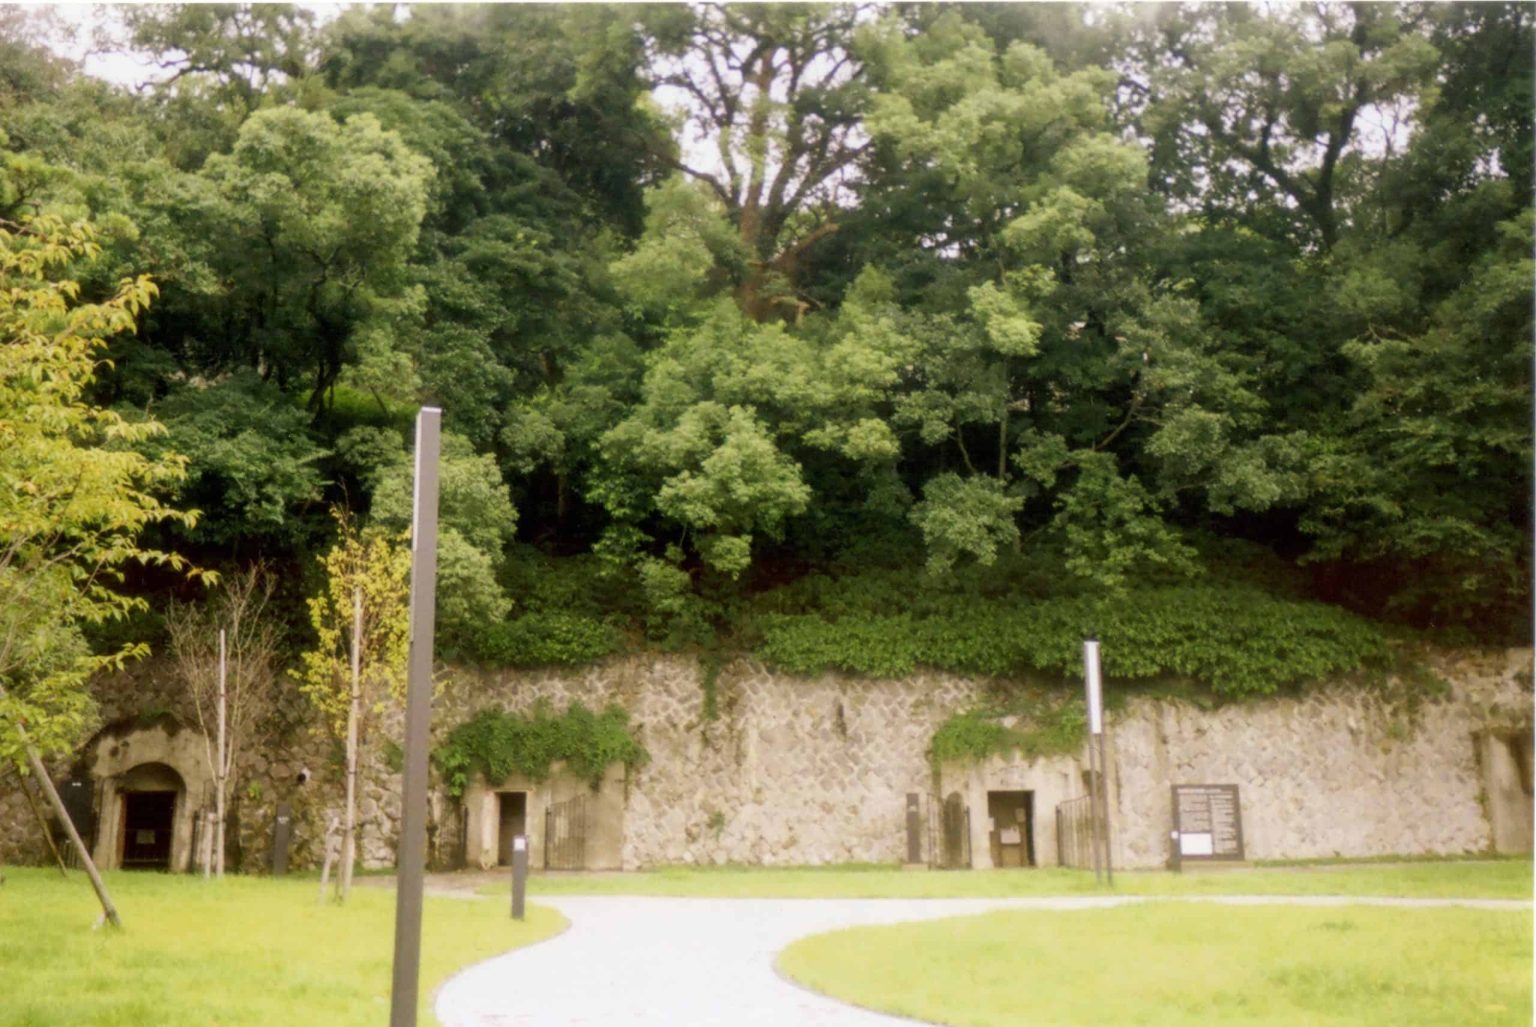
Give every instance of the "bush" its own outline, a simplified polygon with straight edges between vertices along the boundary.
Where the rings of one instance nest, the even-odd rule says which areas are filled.
[[[572,703],[562,715],[555,715],[542,701],[526,716],[493,709],[485,709],[452,730],[433,756],[451,795],[461,797],[473,773],[482,773],[488,781],[499,782],[515,772],[535,781],[546,780],[554,763],[561,761],[596,789],[610,764],[623,763],[629,770],[644,765],[649,757],[642,744],[630,733],[628,712],[611,705],[598,715],[579,703]]]
[[[972,675],[998,676],[1038,671],[1074,678],[1081,673],[1081,639],[1095,633],[1101,640],[1105,676],[1125,680],[1167,677],[1196,680],[1219,694],[1233,697],[1271,694],[1283,687],[1354,672],[1386,658],[1388,643],[1377,625],[1324,604],[1274,597],[1249,588],[1188,585],[1102,597],[1078,596],[1030,602],[955,598],[947,611],[920,618],[903,615],[826,619],[818,614],[770,615],[762,619],[756,654],[780,670],[803,675],[835,670],[880,677],[899,676],[922,666]]]
[[[476,647],[478,657],[488,664],[511,667],[570,666],[585,664],[619,651],[624,643],[621,633],[605,621],[587,615],[550,611],[532,611],[515,620],[494,626],[485,632]]]

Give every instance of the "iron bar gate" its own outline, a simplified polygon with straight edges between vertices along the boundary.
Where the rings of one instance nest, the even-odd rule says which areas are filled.
[[[935,869],[969,869],[972,865],[969,810],[958,791],[943,800],[931,793],[927,797],[927,817],[929,856],[929,866]]]
[[[1058,862],[1061,866],[1082,869],[1092,869],[1094,865],[1093,840],[1093,828],[1089,795],[1057,804],[1055,815],[1056,819]]]
[[[585,869],[586,796],[579,794],[563,802],[551,803],[545,810],[544,865],[548,869]]]

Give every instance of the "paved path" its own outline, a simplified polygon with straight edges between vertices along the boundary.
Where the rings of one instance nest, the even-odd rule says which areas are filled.
[[[444,985],[436,999],[436,1013],[447,1027],[894,1027],[911,1021],[863,1010],[811,993],[778,976],[773,964],[778,951],[797,938],[846,926],[896,923],[1011,908],[1066,910],[1119,905],[1148,900],[1129,896],[992,899],[733,899],[541,896],[538,903],[559,909],[571,922],[570,929],[553,939],[497,957],[462,972]],[[1446,906],[1530,910],[1530,902],[1493,900],[1425,900],[1312,897],[1203,897],[1197,900],[1238,904]]]

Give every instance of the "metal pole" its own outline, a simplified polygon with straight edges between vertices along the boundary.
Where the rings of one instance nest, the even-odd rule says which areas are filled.
[[[1098,820],[1097,806],[1098,802],[1098,772],[1096,764],[1096,748],[1091,736],[1088,741],[1089,783],[1088,791],[1090,820],[1090,846],[1096,883],[1102,880],[1102,867],[1097,826]]]
[[[415,1027],[418,1001],[423,881],[425,860],[429,730],[431,713],[438,505],[438,475],[441,410],[425,406],[418,414],[416,435],[408,689],[405,729],[402,811],[397,860],[397,900],[390,1027]]]
[[[1099,661],[1099,642],[1091,636],[1083,642],[1083,655],[1087,720],[1089,735],[1088,743],[1090,770],[1090,832],[1094,858],[1096,882],[1101,879],[1101,851],[1103,866],[1108,863],[1107,834],[1103,849],[1100,845],[1099,818],[1101,809],[1107,821],[1107,789],[1101,802],[1099,794],[1105,775],[1102,745],[1096,746],[1095,742],[1102,743],[1102,686]],[[1098,759],[1095,767],[1096,748]]]
[[[1111,808],[1109,797],[1107,766],[1104,736],[1102,732],[1098,735],[1099,761],[1103,794],[1102,808],[1103,812],[1103,846],[1106,880],[1109,885],[1113,886],[1111,835]]]

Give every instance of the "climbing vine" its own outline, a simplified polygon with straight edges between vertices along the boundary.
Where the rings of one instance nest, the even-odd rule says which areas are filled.
[[[613,704],[597,714],[580,703],[572,703],[563,714],[556,714],[542,700],[526,716],[487,708],[453,729],[434,753],[434,759],[452,796],[462,796],[472,775],[478,771],[490,781],[501,781],[515,772],[537,782],[548,778],[553,764],[563,760],[570,770],[597,788],[609,765],[620,762],[629,770],[646,764],[649,755],[630,729],[628,712]]]
[[[799,675],[835,670],[882,677],[905,676],[921,666],[965,674],[995,676],[1041,672],[1075,679],[1081,669],[1081,639],[1095,633],[1102,643],[1105,676],[1121,680],[1172,678],[1196,681],[1222,697],[1270,695],[1288,686],[1350,674],[1386,660],[1391,650],[1380,626],[1324,604],[1278,597],[1248,588],[1181,586],[1105,596],[1076,596],[1032,601],[959,601],[921,617],[907,614],[848,616],[830,619],[816,613],[766,616],[755,652],[776,668]]]
[[[954,714],[939,726],[930,742],[929,756],[935,770],[945,762],[977,763],[990,756],[1017,751],[1026,759],[1071,753],[1079,750],[1085,737],[1086,724],[1082,703],[1076,695],[1059,691],[1030,690],[1022,693],[995,696],[977,707]]]

